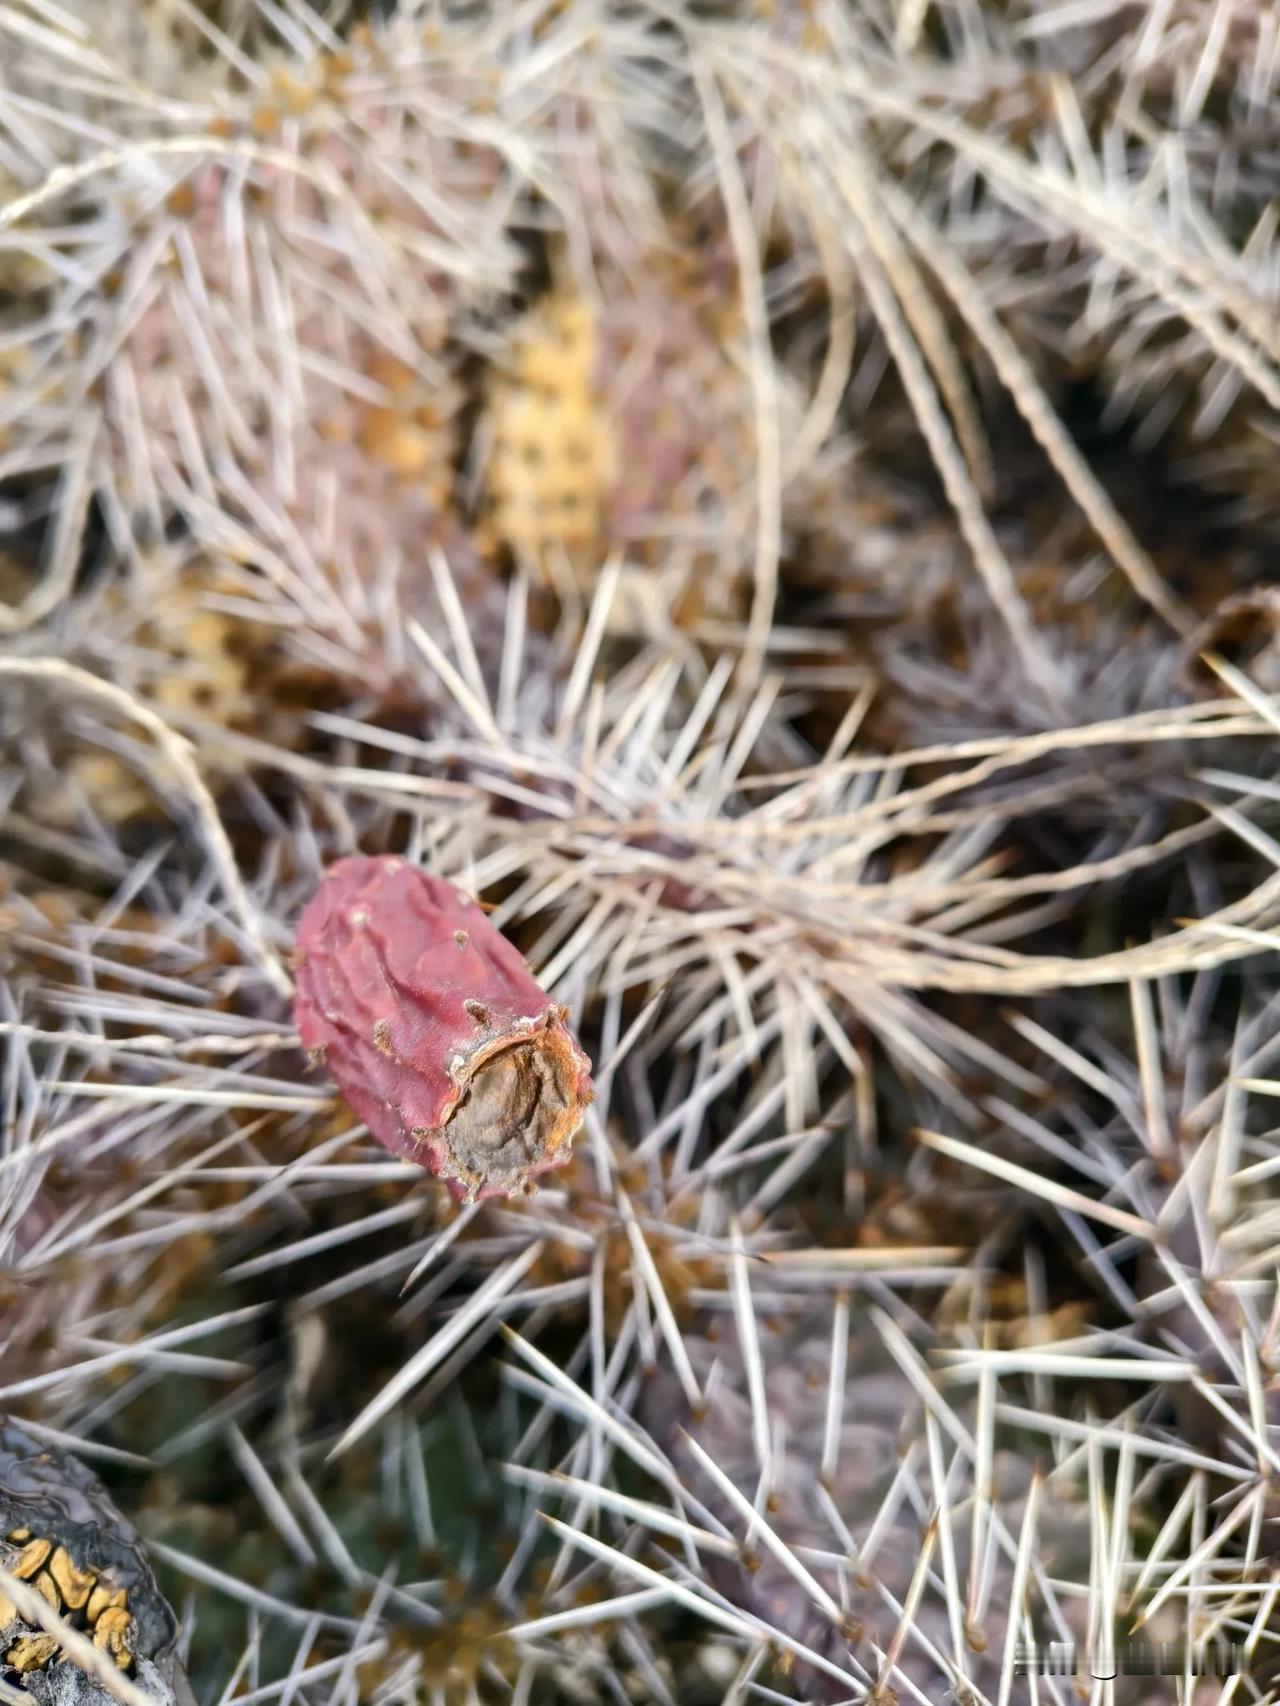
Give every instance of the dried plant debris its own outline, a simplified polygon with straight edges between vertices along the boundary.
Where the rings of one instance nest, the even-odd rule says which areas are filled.
[[[55,1613],[83,1635],[111,1666],[136,1681],[144,1697],[174,1705],[191,1699],[174,1654],[178,1625],[160,1593],[138,1537],[91,1471],[10,1417],[0,1427],[0,1562],[9,1575],[32,1588]],[[34,1623],[0,1590],[0,1673],[46,1706],[96,1706],[113,1698],[109,1689],[38,1623]]]

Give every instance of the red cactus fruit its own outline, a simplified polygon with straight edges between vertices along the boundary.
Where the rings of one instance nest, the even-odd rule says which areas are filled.
[[[567,1029],[567,1009],[554,1004],[535,982],[517,950],[489,923],[479,905],[452,885],[394,857],[352,857],[334,864],[304,911],[298,927],[296,1021],[303,1046],[326,1063],[349,1105],[387,1148],[427,1167],[467,1200],[531,1192],[534,1176],[565,1160],[592,1095],[589,1061]]]

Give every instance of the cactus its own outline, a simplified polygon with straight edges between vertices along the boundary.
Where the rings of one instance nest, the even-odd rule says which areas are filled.
[[[25,0],[0,19],[0,1408],[0,1694],[82,1706],[108,1693],[338,1706],[744,1705],[753,1699],[1065,1706],[1080,1682],[1010,1674],[1024,1637],[1239,1638],[1249,1676],[1099,1684],[1101,1706],[1274,1700],[1277,1421],[1274,1209],[1277,635],[1274,553],[1276,27],[1265,6],[972,0],[429,4],[422,0]]]

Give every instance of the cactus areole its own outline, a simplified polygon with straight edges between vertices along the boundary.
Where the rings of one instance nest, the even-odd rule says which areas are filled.
[[[351,857],[331,867],[298,923],[296,1020],[301,1042],[329,1070],[349,1105],[388,1149],[428,1168],[467,1200],[530,1192],[536,1175],[566,1160],[593,1093],[588,1059],[567,1029],[567,1010],[553,1003],[535,982],[519,952],[489,922],[479,905],[448,882],[428,875],[400,857]]]

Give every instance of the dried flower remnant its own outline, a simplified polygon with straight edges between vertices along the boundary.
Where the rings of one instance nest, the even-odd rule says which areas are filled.
[[[530,1192],[534,1176],[565,1160],[592,1094],[589,1061],[566,1028],[567,1010],[548,1000],[517,951],[490,925],[476,902],[397,857],[354,857],[332,866],[299,922],[296,1016],[302,1044],[328,1066],[349,1104],[386,1148],[426,1166],[468,1200]]]
[[[0,1563],[13,1578],[29,1585],[59,1615],[160,1703],[191,1699],[172,1653],[178,1627],[157,1587],[135,1532],[108,1497],[95,1476],[76,1460],[52,1449],[14,1419],[0,1419]],[[103,1684],[61,1652],[58,1638],[25,1619],[18,1607],[0,1591],[0,1676],[36,1699],[65,1706],[95,1706],[112,1698]]]

